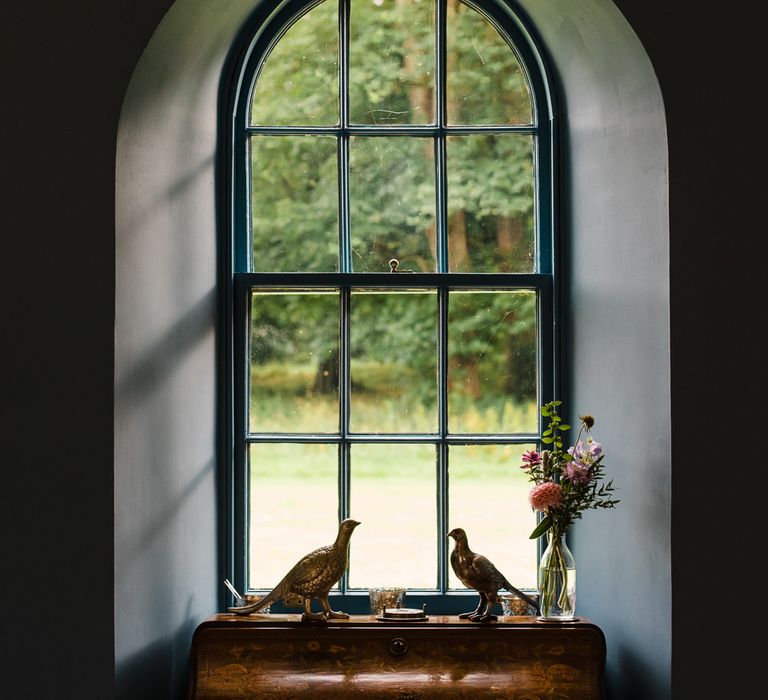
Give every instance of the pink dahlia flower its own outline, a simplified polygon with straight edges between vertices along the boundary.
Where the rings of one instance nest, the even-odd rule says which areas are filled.
[[[529,494],[529,502],[532,508],[537,511],[545,511],[552,507],[556,507],[562,502],[563,496],[562,488],[559,484],[552,482],[544,482],[533,487]]]

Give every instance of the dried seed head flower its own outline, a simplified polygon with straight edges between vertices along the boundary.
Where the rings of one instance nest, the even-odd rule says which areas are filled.
[[[579,420],[583,423],[585,427],[589,430],[594,426],[594,417],[588,414],[578,416]]]

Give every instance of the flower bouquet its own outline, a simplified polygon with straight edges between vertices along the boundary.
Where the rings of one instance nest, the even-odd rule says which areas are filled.
[[[613,508],[620,501],[611,497],[614,491],[613,480],[604,483],[603,453],[601,444],[593,439],[591,432],[595,419],[590,415],[579,416],[580,426],[576,441],[565,451],[562,434],[572,427],[563,422],[557,411],[562,401],[552,401],[541,406],[541,415],[550,421],[542,436],[542,443],[552,446],[539,452],[532,450],[524,453],[521,468],[527,472],[529,479],[534,485],[529,494],[529,502],[534,511],[541,512],[543,516],[529,538],[534,539],[547,533],[548,545],[540,560],[538,578],[540,619],[573,620],[575,613],[575,564],[565,538],[569,527],[585,510]]]

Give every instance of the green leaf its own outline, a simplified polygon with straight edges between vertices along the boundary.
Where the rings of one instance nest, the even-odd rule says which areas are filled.
[[[560,430],[563,431],[569,430],[572,427],[568,424],[561,424],[559,427]]]
[[[543,437],[542,440],[543,443],[545,443],[549,444],[554,442],[554,438],[550,437]]]
[[[552,434],[552,429],[546,429],[542,434],[543,436],[547,436]]]
[[[549,516],[545,516],[539,523],[533,531],[529,537],[529,539],[535,539],[539,537],[552,527],[553,523],[551,518]]]
[[[556,400],[550,403],[555,406],[558,406],[562,404],[562,401],[560,400]]]
[[[541,409],[541,415],[544,416],[548,416],[551,414],[550,413],[549,409],[545,406],[544,405]]]

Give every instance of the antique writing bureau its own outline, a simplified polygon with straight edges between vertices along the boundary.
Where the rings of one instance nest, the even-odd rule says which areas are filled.
[[[371,616],[353,616],[348,620],[325,623],[300,622],[300,615],[253,615],[246,617],[223,614],[210,617],[197,627],[192,642],[189,698],[198,700],[218,698],[374,698],[408,700],[432,698],[514,698],[521,700],[564,698],[571,700],[604,699],[605,638],[599,627],[584,618],[561,624],[542,623],[531,617],[499,617],[498,622],[476,624],[451,616],[431,616],[424,622],[379,621]]]

